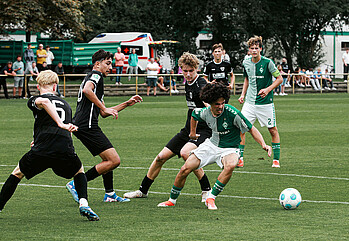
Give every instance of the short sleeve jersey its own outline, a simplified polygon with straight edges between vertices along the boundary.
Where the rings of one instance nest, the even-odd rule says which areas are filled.
[[[211,82],[214,80],[216,80],[216,82],[221,82],[228,86],[229,83],[228,78],[231,72],[234,72],[230,63],[226,61],[221,61],[220,63],[216,63],[213,61],[211,61],[205,66],[204,71],[204,75],[208,76],[209,81]]]
[[[201,122],[205,122],[212,130],[212,136],[209,140],[216,146],[222,148],[238,148],[241,141],[240,132],[244,133],[248,131],[252,128],[252,124],[244,117],[240,111],[231,105],[225,104],[222,114],[217,117],[212,116],[211,107],[200,108],[196,108],[192,113],[193,118],[197,121]]]
[[[0,74],[4,75],[5,73],[6,70],[7,72],[8,73],[12,73],[13,71],[13,67],[9,68],[7,64],[3,69],[2,69]],[[0,78],[1,79],[5,79],[7,78],[3,76],[1,77]]]
[[[243,61],[244,73],[244,77],[247,77],[249,83],[246,95],[246,102],[253,105],[263,105],[273,103],[273,91],[270,91],[267,96],[263,98],[258,94],[260,90],[266,88],[271,85],[273,82],[272,76],[276,77],[280,76],[280,73],[271,59],[261,56],[260,62],[256,63],[252,63],[252,57],[248,58]]]
[[[22,69],[16,71],[16,74],[23,74],[24,72],[24,63],[21,61],[15,61],[13,64],[13,68],[14,70],[20,68]]]
[[[100,112],[100,108],[98,107],[92,102],[87,98],[83,92],[83,90],[87,82],[92,82],[94,86],[94,92],[99,100],[103,102],[104,92],[104,85],[103,78],[102,74],[98,71],[94,70],[88,74],[83,81],[80,86],[77,103],[76,112],[73,119],[73,123],[80,128],[89,128],[98,127],[98,119]]]
[[[206,80],[202,77],[197,76],[197,78],[190,84],[189,85],[187,80],[185,86],[185,91],[187,106],[188,106],[187,119],[186,124],[184,128],[188,133],[189,135],[190,131],[190,119],[191,121],[192,111],[196,108],[201,108],[205,107],[204,103],[203,102],[200,98],[200,92],[203,87],[207,84]],[[198,131],[200,129],[209,129],[206,123],[199,123],[198,127]]]
[[[43,50],[38,49],[36,52],[37,56],[40,54],[41,55],[47,55],[47,54],[46,50],[42,49]],[[44,57],[37,57],[37,63],[40,64],[44,64],[42,63],[46,61],[46,58]]]
[[[33,136],[34,138],[34,146],[30,149],[38,155],[45,156],[63,156],[74,153],[74,149],[71,134],[70,132],[59,127],[49,114],[43,109],[38,108],[35,103],[37,97],[48,98],[55,107],[58,114],[63,123],[67,124],[72,122],[72,112],[71,108],[68,103],[64,100],[52,94],[45,94],[38,96],[32,97],[28,100],[27,104],[28,108],[32,111],[35,119]]]
[[[284,62],[281,63],[282,69],[282,70],[285,74],[281,77],[286,78],[288,77],[287,73],[288,75],[289,68],[288,64]]]

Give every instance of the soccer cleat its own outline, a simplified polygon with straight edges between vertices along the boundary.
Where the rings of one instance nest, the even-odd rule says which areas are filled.
[[[145,194],[140,191],[141,190],[137,190],[135,191],[124,193],[123,197],[126,198],[147,198],[148,194]]]
[[[210,191],[202,191],[201,195],[202,199],[201,202],[205,202],[208,196]]]
[[[118,196],[114,193],[115,194],[111,195],[105,194],[104,199],[103,201],[106,202],[128,202],[131,200],[127,198],[123,198]]]
[[[89,207],[81,206],[79,209],[81,217],[82,216],[83,216],[87,217],[89,221],[99,221],[99,216]]]
[[[280,165],[279,160],[273,160],[273,162],[272,167],[275,168],[280,168]]]
[[[67,191],[68,190],[70,192],[73,197],[73,198],[76,202],[80,202],[79,201],[78,195],[75,188],[74,180],[71,181],[66,184]]]
[[[211,198],[207,198],[205,202],[205,204],[209,210],[217,210],[217,206],[215,204],[215,199]]]
[[[175,204],[170,201],[167,201],[160,203],[156,206],[159,207],[168,207],[175,206]]]
[[[240,168],[244,167],[244,162],[242,158],[239,158],[238,162],[237,167]]]

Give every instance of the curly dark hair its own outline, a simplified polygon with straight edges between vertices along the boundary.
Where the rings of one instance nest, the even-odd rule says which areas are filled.
[[[201,90],[200,95],[200,99],[205,102],[211,104],[218,100],[218,99],[222,97],[223,98],[226,100],[229,98],[229,91],[226,85],[223,84],[218,82],[212,82],[214,83],[209,83]]]
[[[95,64],[95,62],[105,60],[110,58],[113,59],[113,53],[106,51],[102,49],[99,50],[93,54],[92,59],[92,64]]]

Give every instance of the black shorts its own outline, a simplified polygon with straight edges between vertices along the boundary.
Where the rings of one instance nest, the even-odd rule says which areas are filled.
[[[178,133],[167,143],[166,147],[172,151],[172,152],[180,157],[180,152],[184,145],[189,142],[194,144],[197,146],[198,146],[206,140],[206,139],[211,137],[211,131],[209,130],[201,130],[196,133],[201,135],[199,137],[197,140],[193,140],[189,138],[189,133],[184,129],[183,129]]]
[[[108,149],[113,148],[113,146],[109,140],[98,126],[94,128],[88,129],[80,129],[79,127],[78,131],[72,133],[81,141],[90,152],[93,156],[99,155],[99,154]]]
[[[55,156],[41,156],[37,154],[32,151],[29,151],[23,156],[19,162],[19,166],[21,171],[27,179],[29,179],[44,171],[49,168],[51,168],[55,174],[61,177],[68,179],[72,178],[78,172],[82,165],[82,164],[78,156],[74,153],[69,153],[65,155]]]

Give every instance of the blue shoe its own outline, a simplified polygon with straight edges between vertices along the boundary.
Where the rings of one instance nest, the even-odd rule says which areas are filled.
[[[83,216],[87,217],[89,221],[99,221],[99,216],[94,212],[93,211],[91,208],[87,206],[87,207],[82,206],[78,209],[80,210],[80,215]]]
[[[106,202],[128,202],[131,200],[127,198],[123,198],[118,196],[114,193],[115,194],[111,195],[105,194],[104,199],[103,201]]]
[[[66,184],[67,191],[68,190],[70,192],[73,197],[73,198],[76,202],[80,202],[79,201],[78,195],[75,188],[74,180],[71,181]]]

